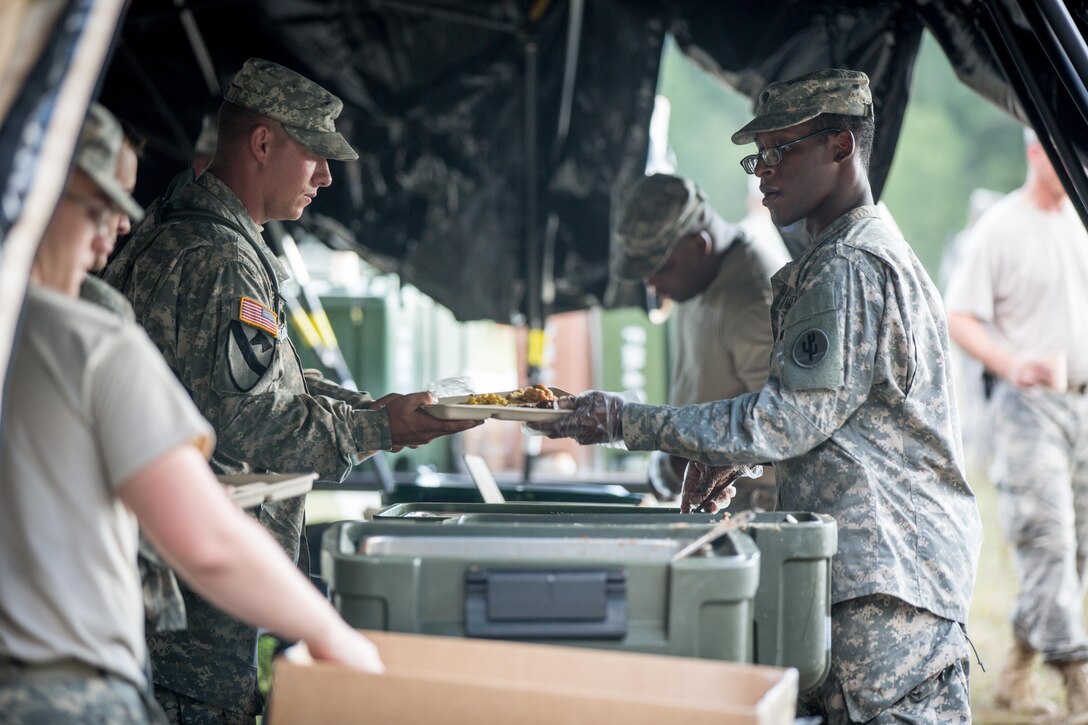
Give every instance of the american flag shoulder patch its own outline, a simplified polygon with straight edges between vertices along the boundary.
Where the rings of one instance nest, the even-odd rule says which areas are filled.
[[[274,337],[278,337],[278,319],[272,310],[256,300],[246,296],[242,296],[240,301],[239,320],[267,332]]]

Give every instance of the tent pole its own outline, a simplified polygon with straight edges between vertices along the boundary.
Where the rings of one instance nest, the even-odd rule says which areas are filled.
[[[541,292],[542,284],[541,237],[539,227],[537,168],[537,97],[538,45],[536,38],[530,33],[524,41],[525,63],[524,104],[525,202],[524,227],[525,231],[526,289],[526,304],[528,328],[526,357],[528,385],[539,383],[544,357],[544,316]],[[525,436],[525,450],[523,476],[525,483],[530,480],[533,460],[538,452],[541,442],[538,436]]]
[[[584,12],[584,0],[570,0],[568,8],[568,27],[563,78],[555,136],[550,159],[552,169],[558,166],[561,153],[569,132],[578,62]],[[553,210],[548,210],[541,253],[542,267],[541,293],[543,317],[547,317],[554,305],[556,293],[555,284],[555,247],[559,221],[557,213]]]
[[[1031,60],[1025,56],[1023,48],[1014,41],[1013,24],[1000,0],[991,0],[984,5],[993,24],[989,29],[997,38],[984,34],[1016,95],[1020,98],[1026,115],[1035,129],[1046,132],[1037,134],[1065,188],[1074,192],[1068,194],[1084,224],[1088,227],[1088,209],[1085,202],[1088,197],[1088,177],[1080,163],[1071,163],[1080,157],[1069,139],[1082,136],[1085,129],[1084,117],[1077,128],[1069,128],[1071,114],[1060,114],[1056,106],[1063,98],[1055,98],[1054,106],[1027,100],[1047,98],[1038,80],[1040,69],[1033,67]],[[1076,101],[1066,87],[1067,94],[1064,98],[1076,107]]]
[[[1060,11],[1048,6],[1043,6],[1048,12],[1040,12],[1040,7],[1024,4],[1021,9],[1047,57],[1079,112],[1082,120],[1088,121],[1088,92],[1082,79],[1082,71],[1088,72],[1088,59],[1084,41],[1071,26],[1072,20],[1063,6]]]
[[[182,25],[206,84],[212,97],[217,99],[221,94],[221,90],[210,54],[192,13],[186,6],[186,0],[174,0],[174,4],[178,8],[180,21]]]

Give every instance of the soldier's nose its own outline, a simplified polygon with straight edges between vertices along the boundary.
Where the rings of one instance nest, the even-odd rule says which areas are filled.
[[[328,165],[327,159],[321,159],[315,170],[313,181],[314,185],[318,187],[326,187],[331,185],[331,172]]]

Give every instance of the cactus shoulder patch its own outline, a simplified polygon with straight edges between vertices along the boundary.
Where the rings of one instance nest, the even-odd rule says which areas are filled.
[[[783,339],[784,353],[782,381],[785,388],[795,390],[842,387],[844,381],[842,321],[833,290],[825,288],[815,288],[800,298],[786,315]]]
[[[796,339],[792,352],[793,361],[798,365],[804,368],[812,368],[818,365],[827,355],[829,344],[827,334],[819,328],[812,328],[803,332]]]

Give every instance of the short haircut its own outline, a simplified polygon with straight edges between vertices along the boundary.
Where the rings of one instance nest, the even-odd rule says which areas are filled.
[[[278,124],[268,117],[224,100],[221,104],[218,113],[218,134],[220,146],[224,140],[228,142],[247,137],[260,124],[274,126]]]
[[[821,115],[825,128],[837,128],[850,131],[854,136],[857,152],[859,153],[863,168],[868,171],[870,162],[875,133],[875,125],[873,119],[859,116],[828,114]]]

